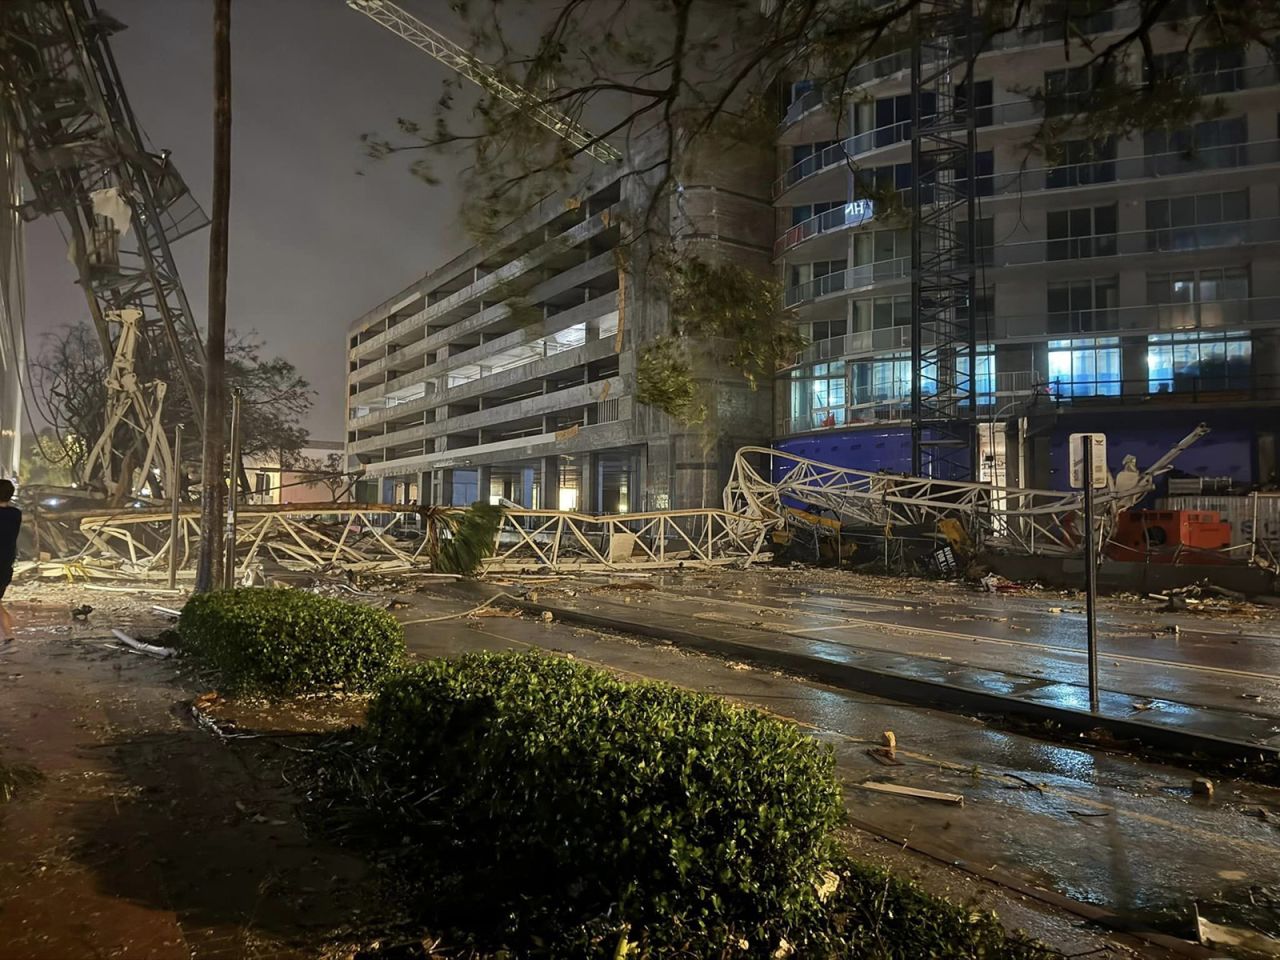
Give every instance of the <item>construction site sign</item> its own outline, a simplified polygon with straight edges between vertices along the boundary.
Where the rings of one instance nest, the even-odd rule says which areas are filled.
[[[1109,481],[1106,453],[1106,435],[1101,433],[1074,433],[1069,435],[1070,485],[1073,489],[1081,489],[1085,488],[1086,460],[1086,444],[1092,445],[1092,458],[1090,462],[1092,477],[1091,486],[1095,489],[1108,487]]]

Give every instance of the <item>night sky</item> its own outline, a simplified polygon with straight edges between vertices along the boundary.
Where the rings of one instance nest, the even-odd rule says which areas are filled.
[[[309,424],[314,439],[342,439],[346,328],[353,319],[467,245],[456,223],[458,196],[451,184],[460,161],[446,158],[441,186],[429,187],[412,177],[400,159],[375,163],[364,159],[358,137],[364,131],[391,132],[397,115],[428,119],[448,69],[337,0],[232,0],[233,156],[228,326],[260,332],[269,352],[288,357],[319,392]],[[135,114],[156,148],[167,147],[201,205],[210,208],[212,133],[212,0],[101,0],[100,6],[130,27],[112,41]],[[88,316],[56,224],[46,218],[28,226],[28,337],[35,352],[43,335]],[[191,306],[202,326],[206,310],[208,229],[178,242],[175,250]],[[400,0],[405,8],[461,40],[462,34],[443,0]]]

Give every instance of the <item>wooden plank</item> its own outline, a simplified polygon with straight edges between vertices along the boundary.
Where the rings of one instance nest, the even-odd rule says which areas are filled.
[[[863,789],[894,795],[934,801],[963,806],[964,802],[964,795],[947,793],[912,787],[891,783],[869,781],[853,785]]]

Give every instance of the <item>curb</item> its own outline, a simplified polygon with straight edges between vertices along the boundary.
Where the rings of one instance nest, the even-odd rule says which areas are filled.
[[[877,695],[892,700],[955,712],[1013,717],[1035,723],[1053,722],[1063,731],[1084,734],[1101,729],[1119,740],[1136,741],[1148,747],[1187,756],[1196,755],[1233,763],[1280,762],[1280,745],[1273,746],[1160,725],[1145,720],[1111,716],[1028,701],[996,693],[940,683],[930,680],[730,640],[543,603],[503,600],[504,605],[536,615],[549,610],[558,620],[671,643],[688,649],[814,679],[847,690]]]

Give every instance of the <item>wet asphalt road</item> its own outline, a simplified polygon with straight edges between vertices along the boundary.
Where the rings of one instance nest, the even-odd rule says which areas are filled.
[[[1212,801],[1193,796],[1190,787],[1195,771],[1087,748],[1064,746],[990,728],[977,720],[840,690],[681,651],[677,648],[559,624],[497,617],[407,627],[410,650],[423,657],[479,649],[541,649],[566,654],[633,675],[664,680],[747,703],[801,724],[834,749],[851,814],[888,834],[924,840],[972,863],[997,865],[1048,889],[1173,929],[1187,922],[1193,901],[1207,914],[1261,928],[1280,937],[1280,790],[1244,783],[1219,783]],[[922,623],[930,614],[919,602],[910,610],[868,609],[871,598],[811,596],[801,604],[799,632],[835,608],[874,623],[893,623],[905,615]],[[694,613],[729,610],[742,604],[736,597],[692,596],[686,582],[683,599],[671,599],[664,590],[636,593],[626,605],[675,604]],[[860,785],[871,779],[964,795],[964,807],[874,793]],[[867,754],[887,730],[895,731],[904,767],[885,767]],[[464,601],[419,600],[405,618],[466,609]],[[793,610],[785,595],[751,599],[752,609]],[[1019,610],[1013,623],[1032,623],[1061,615]],[[1033,651],[1034,662],[1058,663],[1055,652]],[[950,639],[948,644],[982,648],[979,643]],[[1226,698],[1226,686],[1209,684]]]
[[[1031,684],[1058,683],[1082,687],[1087,684],[1087,641],[1082,599],[944,592],[935,596],[893,597],[825,585],[799,586],[764,572],[735,573],[731,580],[693,575],[660,577],[656,589],[639,594],[594,592],[580,600],[595,607],[671,613],[704,624],[716,624],[729,636],[757,636],[762,632],[993,670],[1024,678]],[[1148,610],[1128,603],[1103,612],[1098,618],[1100,687],[1142,700],[1161,699],[1277,718],[1274,734],[1280,735],[1280,619],[1227,619],[1205,615],[1158,613],[1153,602]],[[1077,699],[1077,692],[1065,690],[1060,695]]]

